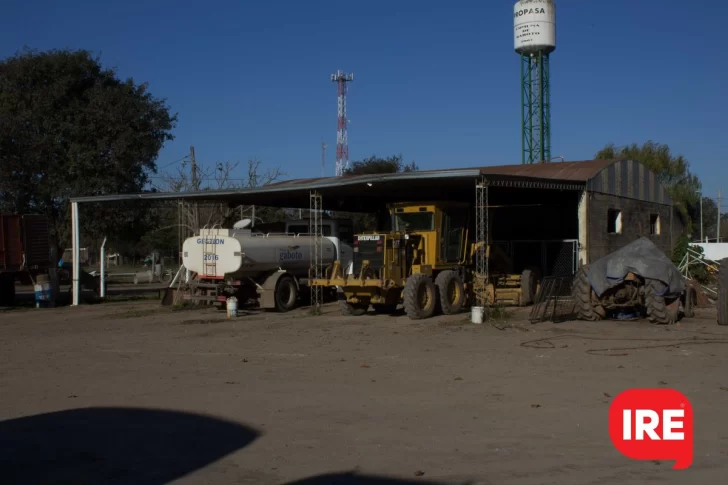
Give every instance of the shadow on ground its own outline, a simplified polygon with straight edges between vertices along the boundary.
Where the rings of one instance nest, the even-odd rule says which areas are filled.
[[[431,481],[421,478],[407,480],[367,475],[361,475],[354,473],[332,473],[307,478],[284,484],[285,485],[412,485],[416,484],[425,485],[452,485],[452,481],[448,483]],[[466,483],[461,485],[468,485]]]
[[[260,436],[259,432],[241,424],[212,417],[183,412],[135,408],[83,408],[0,421],[0,482],[7,484],[118,484],[155,485],[164,484],[204,467],[248,445]]]

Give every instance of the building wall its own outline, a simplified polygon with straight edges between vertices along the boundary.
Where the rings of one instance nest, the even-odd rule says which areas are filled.
[[[606,255],[623,247],[631,242],[644,236],[650,238],[657,246],[670,255],[674,244],[677,240],[676,234],[682,233],[682,222],[673,212],[672,206],[668,205],[595,192],[589,192],[587,216],[588,222],[588,239],[587,255],[590,263]],[[616,218],[616,214],[621,215],[621,233],[610,233],[610,219]],[[651,220],[652,216],[659,216],[659,234],[651,234]],[[615,211],[610,216],[610,210]]]

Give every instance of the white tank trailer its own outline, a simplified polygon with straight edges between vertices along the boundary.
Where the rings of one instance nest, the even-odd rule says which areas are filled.
[[[246,227],[248,220],[239,222],[233,229],[202,229],[200,234],[185,240],[183,244],[183,265],[198,276],[190,284],[190,300],[225,301],[228,295],[236,294],[244,299],[257,298],[261,308],[285,312],[295,308],[297,298],[306,285],[312,264],[313,239],[308,233],[308,220],[286,222],[285,233],[256,233]],[[352,224],[349,220],[330,219],[322,221],[323,237],[321,247],[321,263],[324,267],[339,259],[344,268],[349,268],[354,253],[351,246]]]

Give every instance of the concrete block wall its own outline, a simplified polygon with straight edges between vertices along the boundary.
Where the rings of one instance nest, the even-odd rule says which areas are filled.
[[[671,255],[673,245],[677,242],[677,236],[683,231],[682,222],[674,212],[672,206],[626,198],[590,191],[588,203],[588,261],[593,262],[643,236],[648,237],[667,254]],[[621,212],[621,233],[610,233],[610,218],[609,213],[610,209]],[[654,214],[659,216],[660,224],[659,234],[651,234],[651,218]]]

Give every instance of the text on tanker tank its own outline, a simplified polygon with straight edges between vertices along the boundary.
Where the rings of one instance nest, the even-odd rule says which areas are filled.
[[[284,250],[279,250],[279,262],[290,261],[299,261],[303,259],[303,254],[302,252],[290,249]]]
[[[197,238],[196,243],[199,244],[224,245],[224,239],[220,238]]]

